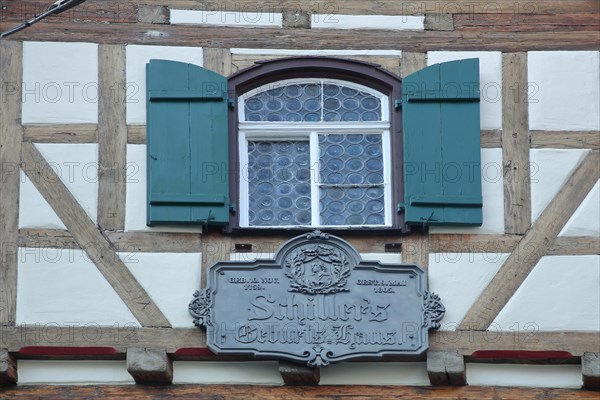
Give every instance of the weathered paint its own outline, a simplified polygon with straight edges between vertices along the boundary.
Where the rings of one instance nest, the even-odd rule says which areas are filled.
[[[542,51],[542,52],[528,52],[528,72],[529,90],[528,97],[530,129],[535,130],[569,131],[584,130],[600,130],[600,51]]]
[[[600,256],[594,255],[584,256],[549,256],[543,257],[491,325],[491,329],[514,330],[521,330],[526,337],[528,333],[536,331],[600,331],[600,291],[598,287],[600,280]]]
[[[98,123],[98,99],[99,95],[98,76],[98,45],[91,43],[30,42],[23,42],[23,90],[22,123]]]

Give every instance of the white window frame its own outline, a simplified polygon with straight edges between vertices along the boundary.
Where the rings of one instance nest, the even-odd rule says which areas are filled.
[[[389,97],[368,87],[346,81],[333,79],[314,79],[308,78],[283,80],[261,86],[238,97],[238,139],[240,176],[239,195],[240,227],[256,229],[284,229],[307,228],[340,229],[385,228],[391,227],[393,211],[392,202],[392,167],[390,137]],[[341,187],[345,185],[331,185],[319,183],[320,175],[319,145],[318,136],[329,134],[380,134],[382,138],[383,184],[347,185],[351,187],[364,187],[382,186],[384,190],[384,224],[376,225],[320,225],[320,195],[319,190],[322,185],[334,187]],[[299,140],[308,141],[310,146],[311,196],[311,225],[250,226],[249,221],[248,141],[262,141],[290,141]],[[246,99],[260,92],[295,83],[317,83],[326,84],[331,83],[353,88],[370,94],[378,98],[381,102],[382,121],[366,122],[289,122],[245,121],[244,110],[244,104]]]

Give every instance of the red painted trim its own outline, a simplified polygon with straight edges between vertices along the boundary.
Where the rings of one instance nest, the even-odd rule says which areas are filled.
[[[538,360],[547,359],[566,359],[574,357],[570,352],[564,351],[530,351],[508,350],[484,350],[482,351],[476,351],[472,353],[472,358],[491,359],[534,359]]]
[[[62,347],[40,346],[30,346],[21,348],[18,353],[22,356],[69,356],[73,355],[80,356],[88,356],[111,355],[117,354],[117,349],[110,347]]]
[[[180,348],[173,354],[176,356],[203,356],[201,357],[208,356],[215,356],[215,354],[207,348]]]

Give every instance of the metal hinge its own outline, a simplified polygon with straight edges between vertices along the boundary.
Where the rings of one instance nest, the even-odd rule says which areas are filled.
[[[397,206],[397,212],[400,213],[404,212],[405,208],[405,204],[403,203],[398,203]]]
[[[394,102],[394,108],[397,110],[402,108],[402,100],[400,99],[395,99]]]

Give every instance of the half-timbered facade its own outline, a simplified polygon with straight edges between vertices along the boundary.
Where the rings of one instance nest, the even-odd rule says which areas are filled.
[[[10,395],[85,397],[100,393],[107,396],[209,396],[272,398],[364,395],[379,398],[595,398],[600,387],[600,13],[598,1],[355,1],[200,1],[190,0],[118,2],[90,0],[0,40],[0,250],[0,389]],[[281,361],[215,355],[207,349],[205,333],[194,326],[187,307],[195,290],[205,285],[208,268],[218,261],[270,258],[288,239],[317,228],[345,239],[369,262],[417,264],[426,271],[429,288],[441,297],[446,310],[440,329],[429,333],[429,350],[421,356],[360,362],[351,361],[316,369]],[[477,86],[449,100],[453,107],[433,118],[429,87],[414,95],[426,120],[414,120],[406,83],[442,65],[464,65],[475,58]],[[0,30],[5,31],[48,7],[44,1],[1,1]],[[437,161],[432,144],[407,140],[408,131],[428,124],[427,117],[449,136]],[[327,161],[336,166],[336,148],[347,150],[362,139],[370,158],[349,157],[344,167],[318,167]],[[253,159],[265,155],[294,167],[294,179],[277,175],[278,163],[266,167]],[[458,182],[462,186],[444,186],[441,193],[419,193],[415,185],[427,181]],[[222,121],[185,105],[221,103]],[[185,142],[164,133],[181,129],[213,132]],[[195,192],[178,193],[183,159],[192,173],[182,185],[201,183]],[[180,85],[182,64],[209,78]],[[475,120],[476,143],[464,133]],[[209,95],[205,83],[220,83],[216,95]],[[63,393],[55,384],[84,385]],[[474,186],[463,186],[468,176],[478,177]],[[157,158],[178,161],[157,167]],[[282,189],[272,195],[266,184]]]

